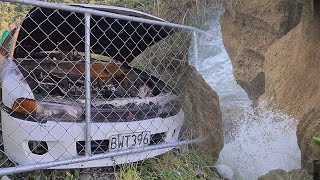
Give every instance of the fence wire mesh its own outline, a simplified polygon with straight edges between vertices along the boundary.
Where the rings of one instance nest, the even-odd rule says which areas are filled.
[[[186,88],[188,80],[187,72],[188,62],[187,58],[193,32],[186,30],[163,25],[146,23],[90,14],[90,10],[108,11],[128,16],[136,17],[163,22],[163,20],[150,15],[129,10],[105,9],[101,6],[81,6],[89,12],[83,13],[71,11],[41,7],[28,7],[30,10],[22,20],[15,24],[16,28],[12,29],[1,46],[2,81],[1,140],[1,174],[25,171],[38,168],[80,168],[112,166],[125,163],[138,161],[157,156],[166,152],[177,146],[191,143],[193,139],[199,138],[194,134],[192,123],[187,115]],[[7,171],[2,171],[9,167],[16,167]]]

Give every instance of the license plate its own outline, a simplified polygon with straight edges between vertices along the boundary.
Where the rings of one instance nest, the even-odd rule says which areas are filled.
[[[124,134],[120,134],[114,135],[109,138],[109,149],[110,151],[115,150],[122,150],[131,148],[148,146],[150,144],[151,132],[145,131],[146,132],[141,132]]]

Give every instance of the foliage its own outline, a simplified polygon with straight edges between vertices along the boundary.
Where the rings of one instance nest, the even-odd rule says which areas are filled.
[[[313,141],[315,143],[313,144],[320,145],[320,138],[318,137],[313,137]]]
[[[31,6],[27,6],[27,5],[12,3],[5,2],[0,2],[0,10],[1,8],[0,15],[1,16],[0,23],[0,29],[1,35],[5,28],[6,29],[10,23],[11,22],[16,21],[14,22],[20,23],[22,19],[26,16],[27,12],[33,7]],[[114,5],[119,6],[128,7],[140,10],[148,10],[146,9],[152,10],[149,8],[145,8],[147,7],[151,7],[151,2],[152,4],[153,0],[46,0],[47,2],[66,3],[80,3],[101,4]]]
[[[157,16],[161,17],[171,22],[179,23],[184,24],[191,24],[199,27],[199,24],[203,24],[203,18],[199,17],[205,17],[208,10],[211,6],[216,4],[220,0],[203,0],[201,1],[193,0],[135,0],[44,0],[48,2],[65,3],[80,3],[101,4],[126,7],[142,11]],[[4,2],[0,2],[0,18],[0,34],[8,27],[9,23],[14,21],[19,24],[27,14],[27,12],[33,7],[28,5],[12,3]]]
[[[69,180],[76,180],[80,178],[81,174],[85,174],[87,173],[91,174],[93,179],[101,179],[124,180],[184,180],[195,179],[204,180],[209,179],[211,180],[220,179],[218,175],[213,170],[213,163],[209,160],[203,154],[199,154],[197,149],[188,147],[177,149],[152,159],[148,159],[141,162],[125,164],[118,167],[111,168],[93,168],[87,172],[87,170],[73,169],[75,170],[38,170],[31,172],[21,173],[8,176],[14,180],[23,179],[32,180],[36,179],[53,180],[58,180],[62,179]]]
[[[138,180],[142,179],[155,180],[161,179],[170,180],[205,179],[213,179],[211,180],[219,179],[217,174],[212,171],[213,166],[210,161],[207,160],[207,158],[200,155],[196,149],[191,148],[183,148],[183,149],[171,151],[161,156],[152,159],[148,159],[140,163],[135,163],[124,165],[119,170],[115,172],[116,179],[133,180]]]
[[[165,175],[167,174],[176,176],[171,178],[172,179],[215,179],[216,175],[217,174],[214,174],[212,170],[213,166],[212,162],[208,161],[208,158],[204,157],[200,154],[199,154],[197,150],[193,149],[184,149],[179,156],[175,156],[173,153],[169,153],[165,155],[164,155],[163,159],[158,159],[158,161],[156,164],[157,169],[156,170],[160,171],[159,174],[163,174]],[[165,163],[159,163],[161,162],[167,162]],[[161,171],[164,171],[164,173],[161,173]],[[157,164],[161,164],[160,166]],[[164,178],[167,179],[169,178]]]

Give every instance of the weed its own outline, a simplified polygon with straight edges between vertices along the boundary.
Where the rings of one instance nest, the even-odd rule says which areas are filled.
[[[158,157],[152,159],[148,159],[142,162],[123,165],[118,172],[115,172],[117,179],[132,180],[138,180],[142,179],[155,180],[161,179],[168,180],[178,180],[201,179],[219,179],[217,174],[213,170],[213,162],[208,161],[198,153],[196,149],[190,148],[191,149],[186,148],[172,151]]]

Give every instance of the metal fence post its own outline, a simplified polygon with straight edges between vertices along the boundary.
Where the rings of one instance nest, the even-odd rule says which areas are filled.
[[[194,63],[193,63],[196,68],[199,68],[197,67],[198,65],[198,41],[197,32],[194,31],[193,34],[193,42],[194,46],[193,47],[194,59]]]
[[[86,136],[85,149],[85,153],[87,157],[91,156],[91,86],[90,71],[91,67],[90,58],[90,35],[91,31],[90,26],[91,14],[87,13],[85,13],[85,90],[86,88],[85,95],[85,125],[86,129],[85,130]]]

